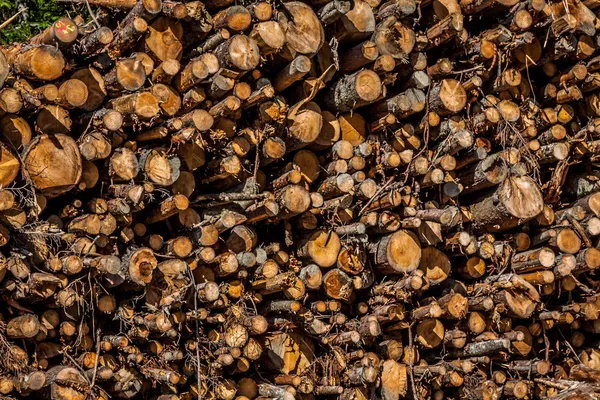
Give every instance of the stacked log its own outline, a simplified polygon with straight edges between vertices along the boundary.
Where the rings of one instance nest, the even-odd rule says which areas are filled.
[[[600,174],[596,169],[600,151],[600,85],[596,2],[528,0],[354,0],[266,2],[143,0],[65,0],[82,14],[61,18],[25,43],[4,45],[0,56],[0,398],[69,399],[241,400],[380,399],[595,399],[600,397],[600,284],[594,272],[600,267]]]

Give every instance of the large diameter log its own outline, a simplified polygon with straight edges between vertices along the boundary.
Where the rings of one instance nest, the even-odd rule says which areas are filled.
[[[46,372],[46,379],[45,386],[49,388],[49,397],[56,400],[85,400],[86,396],[85,391],[83,388],[87,381],[76,368],[59,365],[52,368]]]
[[[328,91],[324,99],[325,104],[333,111],[342,112],[350,111],[356,108],[364,106],[373,102],[380,97],[382,90],[381,80],[377,74],[371,70],[365,69],[350,75],[345,76],[334,84],[332,88]]]
[[[372,39],[377,46],[380,55],[390,57],[401,62],[407,60],[408,56],[412,51],[416,42],[416,37],[415,33],[411,27],[400,22],[393,18],[388,18],[378,25],[373,35]]]
[[[88,94],[85,102],[80,108],[86,111],[92,111],[101,107],[107,95],[107,91],[105,85],[102,75],[95,69],[91,67],[83,68],[76,71],[71,75],[71,79],[76,79],[82,82],[86,85]],[[108,125],[106,129],[110,129]],[[116,131],[118,129],[111,129]]]
[[[16,178],[20,169],[20,163],[17,157],[8,147],[4,145],[0,145],[0,184],[2,187],[6,187],[10,185]]]
[[[311,66],[311,62],[309,58],[303,55],[297,57],[281,71],[276,75],[272,81],[272,85],[276,92],[280,92],[284,90],[295,82],[299,80],[310,71]]]
[[[400,400],[407,394],[408,388],[408,382],[406,365],[401,364],[394,360],[388,359],[383,363],[381,377],[381,395],[384,400]]]
[[[504,181],[491,195],[489,194],[480,201],[473,204],[468,208],[471,215],[471,220],[474,226],[479,229],[485,229],[490,232],[499,232],[516,227],[532,219],[542,212],[544,204],[541,192],[538,186],[531,178],[524,176],[511,176]]]
[[[37,335],[39,331],[40,327],[40,322],[38,318],[35,314],[26,314],[21,316],[14,318],[8,321],[6,328],[6,335],[10,338],[31,338]]]
[[[44,135],[38,136],[32,140],[23,155],[24,168],[29,178],[37,189],[47,197],[54,197],[70,190],[78,183],[82,173],[82,161],[78,145],[71,137],[61,134],[55,135]]]
[[[277,12],[277,20],[281,26],[285,34],[286,45],[291,51],[306,55],[311,56],[317,53],[325,41],[325,34],[321,23],[311,7],[303,2],[292,1],[284,3],[285,11]]]
[[[250,37],[243,35],[235,35],[228,40],[217,47],[214,51],[214,53],[219,60],[221,66],[225,68],[230,68],[237,71],[248,71],[255,68],[260,63],[260,51],[255,41]]]
[[[301,374],[309,368],[315,357],[313,341],[307,340],[300,334],[294,331],[287,333],[278,333],[265,336],[262,340],[264,349],[267,349],[266,355],[274,368],[282,374]]]
[[[496,284],[500,286],[508,286],[505,290],[498,291],[493,296],[494,302],[503,304],[507,310],[509,315],[515,316],[519,318],[529,318],[535,309],[539,301],[539,294],[535,288],[528,282],[518,275],[509,274],[501,276],[499,280]]]
[[[303,213],[309,209],[311,202],[310,194],[304,187],[297,185],[288,185],[276,194],[276,199],[281,211],[279,217],[282,218],[288,218]]]
[[[298,249],[298,256],[310,259],[314,263],[321,267],[327,268],[332,266],[336,263],[341,247],[341,243],[338,235],[334,232],[322,230],[318,230],[305,240]]]
[[[286,147],[286,152],[291,152],[302,148],[317,140],[323,125],[323,120],[320,107],[314,102],[305,103],[299,110],[293,110],[289,113],[287,122],[288,128],[287,134],[284,139]]]
[[[9,64],[11,64],[16,73],[30,79],[44,81],[49,81],[57,79],[63,74],[66,63],[62,53],[57,48],[46,45],[32,47],[18,48],[14,50],[11,49],[6,53]]]
[[[422,250],[422,255],[419,266],[419,269],[423,271],[425,275],[434,285],[442,282],[449,276],[451,268],[450,260],[448,258],[444,253],[434,247],[428,247]]]
[[[125,255],[123,262],[127,268],[128,274],[128,278],[133,282],[139,285],[144,286],[148,284],[152,281],[152,275],[158,264],[156,259],[152,250],[148,248],[139,248]]]
[[[369,251],[373,257],[375,269],[376,268],[387,273],[407,273],[413,271],[419,267],[422,252],[420,242],[418,238],[413,232],[405,230],[400,230],[390,235],[385,236],[369,246]]]
[[[144,42],[147,49],[156,58],[161,61],[169,59],[180,59],[182,54],[183,48],[181,41],[184,34],[184,28],[180,22],[166,16],[160,16],[150,25]],[[182,6],[185,11],[184,4],[178,4]]]
[[[7,78],[10,71],[10,67],[8,62],[4,53],[0,51],[0,87],[3,87],[6,79]]]
[[[460,111],[465,107],[467,98],[465,90],[459,81],[451,79],[445,79],[433,86],[429,95],[430,101],[430,111],[434,111],[439,115],[449,115],[458,113]]]

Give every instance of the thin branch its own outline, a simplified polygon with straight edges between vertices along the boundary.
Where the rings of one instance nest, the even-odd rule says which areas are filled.
[[[4,29],[7,26],[11,23],[23,13],[29,9],[26,7],[25,7],[9,18],[1,24],[0,25],[0,30]]]

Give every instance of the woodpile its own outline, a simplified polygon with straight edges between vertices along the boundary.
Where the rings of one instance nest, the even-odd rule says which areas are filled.
[[[600,399],[600,258],[600,56],[595,56],[600,43],[598,0],[327,0],[289,1],[62,0],[82,14],[65,16],[27,42],[3,46],[0,55],[0,399],[306,400],[315,399]]]

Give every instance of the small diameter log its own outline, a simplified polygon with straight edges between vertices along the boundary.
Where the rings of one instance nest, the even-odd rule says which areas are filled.
[[[468,193],[498,185],[505,180],[508,174],[508,168],[505,162],[498,154],[494,154],[485,158],[478,163],[463,172],[461,171],[458,176],[463,187],[463,192]]]
[[[308,73],[311,67],[311,62],[308,57],[301,55],[297,57],[273,78],[272,83],[275,92],[281,92]]]
[[[328,108],[337,112],[343,112],[367,105],[375,101],[382,93],[380,78],[376,73],[370,70],[362,70],[351,75],[347,75],[335,83],[331,89],[325,96],[324,101]]]
[[[152,82],[157,83],[169,83],[173,78],[179,72],[181,67],[179,61],[175,59],[166,59],[156,68],[154,70],[151,77]]]
[[[72,50],[75,54],[82,55],[90,55],[94,54],[112,42],[114,38],[113,32],[110,28],[103,26],[88,34],[84,36],[78,40],[76,45]]]
[[[339,62],[340,64],[340,72],[345,74],[353,72],[376,60],[379,55],[379,52],[376,43],[370,41],[366,41],[356,46],[341,54]]]
[[[173,215],[177,214],[178,212],[186,210],[189,206],[189,202],[188,198],[183,195],[179,194],[167,199],[160,203],[159,207],[151,211],[145,220],[145,223],[150,224],[158,222],[166,219]]]
[[[73,21],[69,18],[61,17],[42,32],[30,39],[30,43],[36,45],[46,44],[49,45],[57,45],[63,47],[72,44],[77,38],[78,32],[77,27]]]
[[[461,349],[453,351],[450,356],[454,358],[463,357],[476,357],[488,355],[493,355],[503,351],[509,351],[511,347],[511,342],[507,339],[496,339],[480,342],[469,343]]]
[[[126,95],[110,101],[110,104],[113,109],[119,112],[123,115],[134,115],[143,119],[148,119],[156,116],[159,112],[159,105],[155,96],[147,92],[137,92],[127,95]]]
[[[209,74],[208,68],[204,62],[198,59],[196,60],[191,60],[176,76],[174,80],[174,86],[180,93],[184,93],[189,90],[194,86],[198,84],[206,78]]]
[[[371,106],[366,108],[366,112],[376,118],[386,117],[387,115],[392,114],[399,118],[404,118],[421,111],[425,108],[425,93],[420,90],[411,88],[397,95],[378,102]]]
[[[544,247],[535,249],[515,254],[511,260],[514,271],[518,272],[525,271],[532,271],[538,269],[544,269],[552,267],[555,263],[555,253],[549,248]]]
[[[148,30],[148,23],[142,18],[136,16],[121,25],[121,28],[113,32],[113,40],[107,47],[107,54],[112,59],[118,59],[123,54],[126,49],[138,40],[140,36]]]

